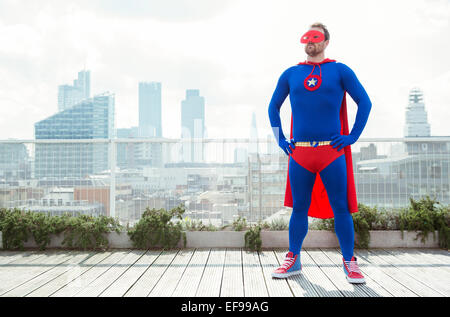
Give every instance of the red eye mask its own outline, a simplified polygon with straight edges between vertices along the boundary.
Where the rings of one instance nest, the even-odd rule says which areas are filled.
[[[311,30],[307,32],[301,37],[300,43],[305,44],[310,42],[314,43],[318,43],[324,40],[325,38],[324,34],[322,32],[315,30]]]

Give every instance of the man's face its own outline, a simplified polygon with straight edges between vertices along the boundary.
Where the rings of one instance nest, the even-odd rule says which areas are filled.
[[[313,43],[309,40],[305,45],[305,51],[308,56],[313,57],[317,56],[318,55],[323,52],[328,45],[329,41],[322,40],[322,41],[317,43]],[[309,31],[313,30],[318,31],[323,33],[323,30],[320,28],[314,27],[309,29]]]

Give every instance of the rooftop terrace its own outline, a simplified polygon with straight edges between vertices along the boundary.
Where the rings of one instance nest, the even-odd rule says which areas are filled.
[[[433,249],[387,249],[355,250],[362,271],[366,278],[366,284],[352,285],[346,281],[341,265],[341,255],[339,249],[307,249],[301,253],[303,269],[302,274],[285,279],[272,279],[271,272],[283,260],[286,250],[275,249],[251,252],[238,248],[210,249],[140,250],[123,249],[109,250],[105,252],[49,250],[44,252],[36,251],[0,251],[0,296],[5,297],[80,297],[164,297],[348,297],[450,297],[450,257],[447,250]]]

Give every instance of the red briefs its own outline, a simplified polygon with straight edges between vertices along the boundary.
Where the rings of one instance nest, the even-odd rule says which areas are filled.
[[[344,149],[338,150],[330,145],[320,145],[315,147],[296,146],[290,155],[297,163],[306,169],[313,173],[318,173],[339,157],[344,154]]]

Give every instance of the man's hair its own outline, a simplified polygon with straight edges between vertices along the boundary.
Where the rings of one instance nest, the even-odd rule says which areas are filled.
[[[330,39],[330,35],[328,30],[325,25],[319,22],[315,22],[317,23],[313,23],[310,27],[310,28],[315,27],[322,28],[324,32],[325,40],[325,41]]]

